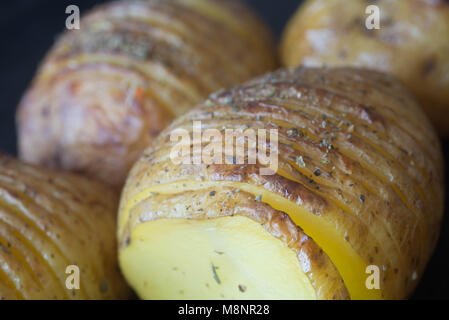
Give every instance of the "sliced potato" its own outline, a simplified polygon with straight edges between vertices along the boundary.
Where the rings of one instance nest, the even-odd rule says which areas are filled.
[[[119,271],[116,257],[115,222],[118,195],[103,185],[71,174],[61,173],[24,164],[13,158],[0,154],[0,299],[119,299],[129,297],[129,290]]]
[[[399,82],[390,76],[375,71],[349,68],[323,69],[315,67],[281,70],[238,87],[214,94],[209,99],[178,119],[163,132],[132,169],[122,195],[119,218],[120,264],[125,276],[142,298],[231,298],[384,299],[406,298],[415,288],[436,243],[443,210],[442,156],[437,135],[416,102]],[[182,128],[192,135],[193,121],[201,121],[202,129],[216,129],[223,133],[225,129],[275,129],[279,133],[278,169],[274,175],[262,175],[260,164],[175,164],[170,156],[178,141],[171,139],[171,133]],[[373,289],[366,285],[371,264],[377,267],[380,289]],[[219,266],[220,284],[215,280],[210,265]],[[243,293],[238,290],[239,283],[249,289]]]
[[[240,83],[276,67],[274,43],[267,27],[251,10],[240,1],[228,0],[149,0],[145,1],[118,1],[100,6],[89,13],[82,20],[81,29],[68,31],[58,40],[43,62],[31,86],[20,104],[17,116],[20,157],[28,162],[82,173],[118,187],[122,186],[129,169],[155,137],[177,116],[185,112],[214,91]]]

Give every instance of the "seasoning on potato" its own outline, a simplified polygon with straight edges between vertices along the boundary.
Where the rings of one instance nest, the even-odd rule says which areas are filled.
[[[276,67],[275,49],[270,31],[252,10],[239,1],[233,0],[151,0],[145,1],[120,1],[102,5],[87,14],[81,22],[81,29],[68,31],[59,39],[42,64],[30,88],[21,102],[17,116],[20,157],[28,162],[82,173],[99,179],[115,186],[121,187],[130,168],[149,144],[172,119],[186,111],[214,91],[240,83]]]
[[[441,150],[436,132],[408,90],[390,75],[370,70],[351,68],[295,68],[281,70],[228,90],[214,94],[206,101],[179,118],[160,135],[131,170],[120,203],[118,229],[120,266],[127,280],[141,298],[151,299],[399,299],[408,297],[417,285],[437,241],[443,209],[443,167]],[[192,133],[192,122],[201,121],[201,127],[220,131],[231,129],[278,130],[278,168],[274,175],[261,175],[261,162],[238,164],[174,164],[170,155],[177,142],[170,135],[179,129]],[[379,289],[370,290],[367,281],[372,269],[379,271]],[[270,150],[274,145],[262,144]]]
[[[309,0],[304,2],[290,21],[284,32],[281,48],[282,63],[286,66],[352,66],[368,68],[391,73],[404,83],[416,97],[442,137],[449,137],[449,2],[442,0],[380,0],[373,2],[362,0]],[[367,29],[366,23],[369,16],[365,10],[370,4],[379,7],[380,22],[379,29]]]
[[[11,157],[0,154],[0,300],[5,299],[118,299],[130,297],[130,292],[118,268],[115,232],[118,195],[108,187],[75,175],[27,165]]]

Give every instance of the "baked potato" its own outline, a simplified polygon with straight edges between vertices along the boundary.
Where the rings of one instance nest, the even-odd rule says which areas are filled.
[[[124,276],[142,299],[400,299],[408,297],[417,285],[438,238],[443,209],[443,161],[437,134],[408,90],[390,75],[371,70],[354,68],[289,68],[272,73],[231,89],[212,94],[210,98],[174,121],[143,154],[131,171],[122,194],[118,221],[119,262]],[[272,175],[260,173],[266,165],[260,161],[251,164],[247,148],[243,162],[237,160],[229,148],[208,149],[213,142],[204,136],[209,129],[215,129],[223,135],[230,129],[245,133],[248,128],[257,131],[257,150],[277,154],[278,164]],[[202,146],[199,161],[177,163],[179,143],[187,147],[188,157],[197,146]],[[200,122],[203,134],[201,141],[179,141],[176,135],[184,129],[188,137],[195,135],[194,124]],[[260,130],[276,130],[277,136],[265,143]],[[379,288],[371,286],[370,270],[377,267]],[[203,162],[208,152],[218,162]],[[248,145],[256,140],[247,135]],[[230,158],[223,165],[218,159]],[[215,140],[221,148],[224,140]]]
[[[86,180],[86,178],[27,165],[11,157],[0,154],[0,300],[5,299],[119,299],[129,297],[130,292],[118,268],[115,232],[118,195],[113,191],[99,183]]]
[[[281,48],[281,57],[283,65],[288,66],[354,66],[368,68],[391,73],[402,81],[416,97],[442,137],[449,138],[449,2],[442,0],[380,0],[373,2],[362,0],[310,0],[305,2],[291,19],[284,32]],[[376,5],[380,10],[380,29],[368,29],[365,23],[372,11],[365,9],[370,5]]]
[[[119,1],[100,6],[89,13],[82,19],[80,30],[69,30],[58,40],[43,62],[31,86],[20,103],[17,118],[19,155],[22,159],[30,163],[78,172],[96,178],[114,186],[121,187],[129,169],[159,132],[175,118],[215,91],[247,80],[276,67],[275,49],[270,32],[257,16],[239,0],[149,0],[144,1]]]

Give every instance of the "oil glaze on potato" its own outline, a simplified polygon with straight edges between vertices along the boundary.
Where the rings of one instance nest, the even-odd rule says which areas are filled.
[[[290,21],[284,33],[281,51],[282,61],[285,66],[296,66],[301,64],[307,66],[354,66],[370,68],[391,73],[401,80],[417,98],[436,127],[440,135],[448,137],[449,131],[449,2],[442,0],[381,0],[377,1],[355,0],[309,0],[304,3]],[[365,21],[368,16],[365,12],[367,5],[377,5],[380,10],[380,30],[368,30],[365,26]]]
[[[0,154],[0,300],[5,299],[117,299],[129,297],[129,291],[118,269],[115,236],[117,195],[101,184],[89,181],[82,177],[26,165],[13,158]],[[69,290],[66,286],[66,280],[73,272],[66,273],[66,267],[73,265],[79,267],[80,290]]]
[[[119,213],[119,261],[125,277],[141,298],[150,299],[198,298],[203,299],[239,298],[290,299],[399,299],[409,297],[417,284],[437,241],[443,206],[442,157],[436,133],[414,99],[400,83],[389,75],[369,70],[346,68],[329,69],[311,68],[281,70],[232,89],[214,94],[206,101],[178,119],[160,135],[131,170],[122,196]],[[230,129],[277,129],[279,134],[279,168],[274,176],[259,175],[260,165],[217,164],[175,165],[170,158],[171,149],[179,142],[170,140],[170,133],[178,127],[192,132],[192,121],[201,121],[203,128]],[[366,270],[370,264],[380,269],[380,290],[368,290],[365,285],[367,277]]]
[[[112,185],[122,186],[129,169],[148,145],[173,118],[183,113],[214,91],[240,83],[275,68],[274,47],[270,33],[265,26],[253,12],[238,0],[149,0],[145,1],[120,1],[101,6],[88,13],[81,22],[81,29],[68,31],[59,39],[43,63],[29,90],[23,98],[17,117],[20,155],[27,162],[79,172],[98,178]]]

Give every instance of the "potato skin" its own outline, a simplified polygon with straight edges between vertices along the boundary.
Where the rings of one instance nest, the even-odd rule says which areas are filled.
[[[27,162],[81,173],[101,180],[115,186],[121,187],[131,166],[148,145],[173,118],[189,109],[212,92],[247,80],[274,68],[276,64],[275,51],[270,32],[254,13],[239,1],[217,0],[176,0],[154,1],[119,1],[100,6],[89,13],[82,20],[80,30],[66,32],[56,43],[43,62],[30,88],[21,101],[17,116],[20,157]]]
[[[291,19],[284,32],[281,48],[281,59],[284,66],[295,66],[299,65],[310,66],[357,66],[391,73],[402,81],[411,90],[425,110],[442,137],[449,137],[449,118],[447,114],[449,110],[449,42],[449,3],[443,0],[428,1],[422,0],[380,0],[373,3],[363,0],[351,0],[342,2],[338,0],[318,0],[305,2]],[[365,26],[365,20],[368,16],[364,9],[371,4],[378,6],[381,12],[380,30],[368,30]]]
[[[156,212],[163,206],[164,199],[152,200],[154,194],[135,202],[136,197],[152,187],[176,182],[191,181],[219,185],[231,181],[242,182],[262,187],[291,201],[331,223],[365,262],[382,268],[381,288],[384,299],[402,299],[408,297],[416,286],[437,241],[443,210],[443,163],[438,137],[417,103],[397,80],[386,74],[374,71],[354,68],[292,68],[275,72],[240,86],[214,94],[209,99],[175,121],[163,132],[131,170],[121,199],[119,221],[119,240],[122,245],[140,217]],[[201,121],[203,128],[230,129],[278,129],[279,135],[279,172],[272,176],[260,176],[259,165],[175,165],[170,159],[170,152],[175,143],[170,141],[170,132],[178,128],[192,131],[192,121]],[[224,207],[221,203],[203,204],[203,208]],[[181,211],[172,214],[191,218],[192,214]],[[173,200],[170,207],[186,204],[186,199],[178,202]],[[196,198],[201,197],[209,190],[195,191]],[[300,155],[305,161],[303,168],[296,163]],[[253,211],[259,214],[263,209],[255,207]]]
[[[0,153],[0,299],[118,299],[130,297],[130,292],[118,269],[116,253],[115,230],[118,195],[108,187],[75,175],[27,165],[11,157]],[[66,279],[72,272],[65,274],[68,265],[77,265],[80,271],[80,290],[70,290],[66,288]]]

